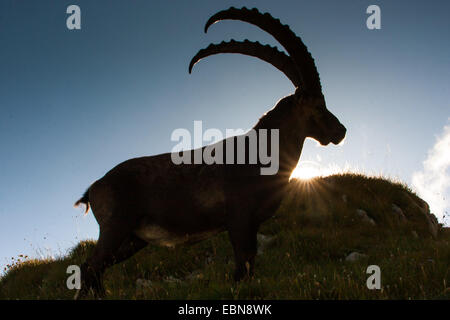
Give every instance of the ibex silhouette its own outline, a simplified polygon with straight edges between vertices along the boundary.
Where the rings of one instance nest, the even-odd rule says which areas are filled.
[[[102,274],[107,267],[125,260],[150,243],[169,246],[200,241],[222,231],[228,232],[235,254],[235,279],[239,280],[253,273],[254,262],[257,249],[257,232],[261,223],[271,217],[279,206],[292,171],[296,166],[306,137],[314,138],[323,145],[331,143],[337,144],[345,137],[346,129],[333,114],[327,110],[314,60],[300,38],[295,35],[287,25],[283,25],[268,13],[262,14],[257,10],[231,8],[214,14],[206,23],[205,32],[212,24],[225,19],[239,20],[253,24],[268,32],[285,48],[289,56],[275,48],[246,40],[242,42],[233,41],[212,44],[195,55],[189,66],[189,72],[200,59],[219,53],[238,53],[257,57],[275,66],[289,78],[296,88],[295,93],[282,99],[256,123],[253,129],[279,130],[279,172],[274,175],[260,175],[260,169],[264,164],[184,164],[176,165],[172,162],[170,153],[127,160],[111,170],[103,177],[91,185],[84,195],[75,205],[86,204],[86,213],[90,206],[100,227],[100,235],[93,254],[81,265],[82,287],[77,293],[78,298],[92,289],[97,295],[103,295]],[[271,150],[270,140],[267,147]]]

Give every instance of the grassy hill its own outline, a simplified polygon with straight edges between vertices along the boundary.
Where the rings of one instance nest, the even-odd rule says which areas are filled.
[[[371,178],[360,175],[345,174],[315,179],[309,182],[292,181],[285,198],[275,217],[263,224],[258,237],[260,246],[253,280],[240,283],[233,283],[233,255],[231,246],[225,233],[193,246],[172,249],[149,246],[127,261],[108,269],[105,275],[106,299],[450,299],[450,233],[448,228],[442,228],[429,212],[428,205],[414,194],[404,185],[379,178]],[[80,265],[95,245],[95,241],[85,241],[80,243],[65,256],[54,260],[23,260],[11,266],[0,280],[0,299],[71,299],[75,293],[66,288],[66,266],[74,264]],[[381,290],[369,290],[366,285],[367,276],[366,270],[369,265],[378,265],[381,270]],[[356,257],[355,261],[349,261],[350,257]]]

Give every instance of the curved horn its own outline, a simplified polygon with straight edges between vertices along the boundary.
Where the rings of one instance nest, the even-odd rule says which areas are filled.
[[[202,59],[209,56],[222,53],[237,53],[256,57],[271,64],[285,74],[291,81],[295,87],[300,87],[301,81],[296,71],[293,61],[285,54],[279,51],[276,47],[272,47],[268,45],[264,46],[257,42],[252,42],[248,40],[242,41],[236,41],[232,40],[229,42],[223,42],[219,44],[211,44],[206,48],[199,51],[192,59],[189,65],[189,73],[191,73],[194,65]]]
[[[211,25],[224,19],[238,20],[250,23],[258,27],[272,35],[286,50],[292,59],[297,68],[299,75],[303,80],[302,83],[307,91],[318,93],[322,93],[321,89],[320,78],[315,65],[314,60],[301,39],[286,25],[281,24],[280,20],[274,18],[268,13],[262,14],[255,8],[250,10],[246,8],[238,9],[233,7],[219,12],[210,17],[205,26],[205,34]]]

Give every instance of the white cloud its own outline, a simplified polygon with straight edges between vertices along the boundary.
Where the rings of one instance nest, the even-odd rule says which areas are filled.
[[[448,225],[450,222],[449,216],[450,206],[450,135],[450,123],[445,126],[441,135],[437,137],[437,141],[431,150],[428,151],[427,157],[423,164],[423,170],[414,172],[412,176],[412,185],[418,195],[429,203],[431,212],[435,214],[439,221]]]

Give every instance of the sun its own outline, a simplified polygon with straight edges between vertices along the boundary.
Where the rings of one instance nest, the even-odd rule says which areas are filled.
[[[320,165],[312,161],[300,161],[297,165],[297,166],[293,171],[290,177],[290,179],[297,178],[295,179],[306,180],[310,180],[314,178],[322,175],[322,173],[320,169]]]

